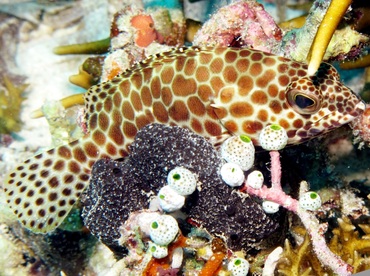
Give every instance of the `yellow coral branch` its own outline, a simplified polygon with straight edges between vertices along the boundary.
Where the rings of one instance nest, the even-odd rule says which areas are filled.
[[[73,84],[83,88],[88,89],[94,84],[93,79],[93,78],[90,74],[83,70],[82,66],[80,66],[78,74],[70,76],[69,79],[69,81]]]
[[[308,54],[308,64],[309,62],[308,71],[308,75],[314,75],[318,69],[331,39],[341,19],[347,10],[353,0],[332,0],[327,12],[324,17],[319,27],[315,37]]]
[[[278,24],[280,28],[284,29],[285,30],[289,30],[297,28],[299,28],[303,27],[306,22],[306,19],[307,15],[303,15],[303,16],[296,17],[287,21],[282,22]]]
[[[345,69],[353,69],[362,68],[370,66],[370,54],[363,56],[360,58],[354,61],[348,61],[341,63],[340,64],[340,68]]]
[[[61,103],[64,108],[68,108],[77,105],[84,105],[84,96],[83,98],[84,93],[79,93],[81,94],[77,94],[66,97],[60,100]],[[37,109],[31,113],[31,118],[39,118],[44,116],[44,115],[41,109]]]
[[[78,44],[59,46],[55,48],[54,49],[54,53],[59,55],[74,54],[99,54],[106,53],[108,50],[110,46],[110,37],[108,37],[108,38],[92,42]]]

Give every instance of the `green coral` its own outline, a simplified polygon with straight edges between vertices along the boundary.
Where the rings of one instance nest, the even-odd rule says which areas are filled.
[[[4,76],[3,79],[4,84],[4,88],[0,92],[0,134],[8,134],[12,132],[16,132],[20,130],[22,123],[20,118],[21,104],[25,99],[22,95],[24,91],[28,85],[26,84],[19,85],[15,85],[8,77]]]

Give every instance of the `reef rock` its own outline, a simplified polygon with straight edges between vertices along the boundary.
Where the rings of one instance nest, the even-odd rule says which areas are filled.
[[[194,225],[200,226],[213,235],[223,236],[231,250],[249,249],[259,247],[262,241],[278,230],[284,219],[283,214],[268,215],[262,210],[261,205],[249,196],[238,193],[236,189],[228,186],[223,182],[219,174],[219,170],[223,162],[217,150],[204,138],[180,127],[171,127],[158,124],[153,124],[140,129],[131,147],[131,155],[123,161],[105,160],[99,160],[93,167],[91,180],[82,200],[83,208],[82,216],[85,224],[95,236],[108,246],[117,254],[125,253],[124,248],[120,247],[117,241],[120,237],[119,229],[129,216],[131,212],[149,208],[150,201],[166,183],[167,174],[176,166],[183,166],[198,175],[199,186],[196,192],[187,197],[185,205],[181,210],[187,215],[188,221]]]

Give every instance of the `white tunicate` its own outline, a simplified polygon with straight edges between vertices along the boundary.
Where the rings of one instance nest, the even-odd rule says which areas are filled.
[[[176,219],[169,215],[161,215],[160,217],[152,221],[150,227],[150,237],[153,242],[159,245],[165,246],[172,242],[176,237],[179,231],[179,227],[177,222]]]
[[[229,138],[222,144],[221,149],[221,155],[227,162],[232,163],[239,165],[242,170],[245,171],[249,169],[253,166],[254,162],[255,154],[255,149],[251,139],[245,135],[238,136],[233,136]]]
[[[191,194],[196,190],[197,184],[197,178],[195,174],[189,170],[183,167],[176,167],[168,173],[167,180],[167,184],[173,188],[175,190],[181,195],[186,196]]]
[[[168,250],[167,246],[158,245],[158,244],[149,242],[149,247],[148,251],[151,253],[153,257],[159,259],[164,258],[168,256]]]
[[[245,178],[243,170],[241,169],[239,165],[232,163],[225,163],[221,168],[220,172],[221,176],[221,177],[226,184],[232,187],[237,187],[242,185],[244,181]]]
[[[185,198],[184,196],[179,194],[178,192],[168,185],[165,185],[159,190],[158,194],[158,198],[159,204],[163,211],[168,212],[173,212],[182,208],[185,202]]]
[[[256,170],[252,172],[247,176],[246,184],[251,187],[255,189],[259,189],[262,187],[264,180],[263,174],[260,171]]]
[[[279,206],[281,206],[277,203],[270,201],[267,200],[262,202],[262,207],[265,212],[269,214],[272,214],[277,212],[278,210],[279,212]]]
[[[178,247],[173,250],[171,266],[173,268],[180,268],[182,264],[183,260],[183,255],[184,255],[182,247]]]
[[[150,234],[150,225],[153,220],[158,218],[162,215],[157,212],[141,212],[143,213],[139,213],[136,218],[137,220],[137,224],[139,227],[142,233],[143,238],[144,237],[148,237]]]
[[[322,204],[320,196],[315,192],[311,191],[303,194],[299,199],[299,203],[301,208],[311,211],[314,211],[320,208],[321,204]]]
[[[229,261],[228,266],[228,271],[230,271],[231,272],[233,276],[246,276],[248,273],[249,269],[249,265],[248,261],[243,258],[233,258]]]
[[[286,145],[288,141],[288,138],[286,130],[282,127],[276,124],[273,124],[268,126],[264,127],[259,135],[259,142],[262,148],[269,151],[274,150],[279,150],[283,149]]]

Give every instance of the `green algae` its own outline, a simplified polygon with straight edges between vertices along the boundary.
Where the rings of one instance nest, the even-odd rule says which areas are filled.
[[[0,90],[0,134],[9,134],[12,132],[16,132],[20,131],[22,124],[20,117],[21,108],[22,102],[26,99],[23,97],[23,93],[28,86],[27,84],[15,85],[8,77],[4,76],[3,79],[5,89]]]

